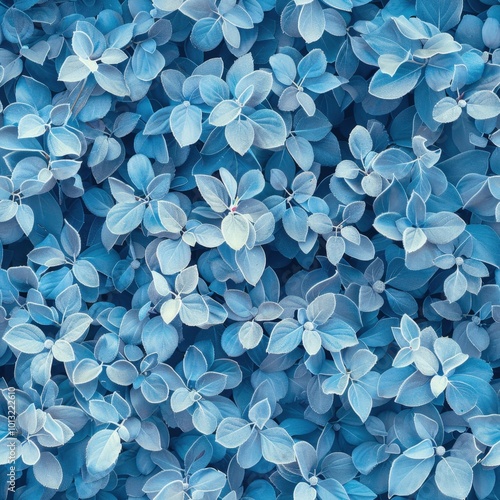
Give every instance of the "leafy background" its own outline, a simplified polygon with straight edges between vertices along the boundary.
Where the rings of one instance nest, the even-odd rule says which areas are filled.
[[[0,262],[0,350],[1,378],[0,454],[2,490],[7,495],[9,387],[16,387],[16,499],[225,499],[361,500],[396,498],[424,499],[500,499],[500,429],[498,369],[500,365],[500,132],[498,128],[500,71],[500,7],[495,0],[217,0],[87,0],[83,1],[3,0],[0,7]]]

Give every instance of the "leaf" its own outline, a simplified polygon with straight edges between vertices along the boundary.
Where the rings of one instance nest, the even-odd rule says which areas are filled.
[[[324,53],[321,49],[313,49],[305,56],[301,60],[297,65],[297,69],[299,76],[303,79],[308,78],[312,78],[321,76],[326,70],[327,66],[327,62],[326,57]]]
[[[250,107],[256,107],[266,99],[271,90],[273,81],[271,73],[263,70],[258,70],[250,73],[242,78],[237,84],[234,93],[240,103]]]
[[[69,342],[76,342],[83,339],[92,322],[92,318],[86,313],[75,312],[74,314],[71,314],[66,317],[61,326],[59,333],[59,337]],[[81,304],[77,303],[77,307],[79,308]],[[63,292],[57,297],[59,298],[64,292]]]
[[[469,420],[469,424],[474,435],[480,442],[491,447],[500,441],[500,414],[493,414],[491,415],[482,415],[472,416]]]
[[[258,195],[264,190],[265,186],[265,180],[263,174],[258,170],[250,170],[241,176],[238,186],[237,193],[237,197],[241,200],[247,200],[252,198]]]
[[[334,236],[329,237],[327,241],[326,248],[328,260],[333,264],[336,265],[340,262],[345,252],[345,243],[344,239],[340,236]]]
[[[488,17],[485,21],[482,27],[481,33],[484,44],[488,47],[493,49],[499,46],[498,36],[500,25],[499,21],[494,17]]]
[[[27,138],[37,137],[44,134],[46,130],[46,125],[43,119],[36,115],[32,114],[24,115],[19,122],[18,129],[18,136],[20,139]]]
[[[175,280],[175,287],[176,291],[180,294],[188,294],[194,291],[198,284],[199,277],[198,273],[198,269],[196,265],[194,265],[182,270]]]
[[[409,227],[404,230],[403,235],[403,245],[406,251],[410,253],[418,250],[424,246],[427,241],[426,233],[420,228]]]
[[[128,234],[141,224],[146,208],[146,204],[138,201],[137,202],[125,203],[119,203],[113,207],[111,209],[108,213],[106,219],[106,224],[108,228],[113,234],[120,235]]]
[[[221,228],[222,234],[227,244],[234,250],[240,250],[247,242],[250,230],[250,225],[245,216],[237,213],[229,213],[222,221]]]
[[[206,323],[209,319],[209,315],[210,311],[206,302],[201,295],[200,295],[194,293],[183,298],[181,302],[181,307],[179,313],[182,322],[189,326],[197,326]]]
[[[279,464],[285,464],[294,461],[295,457],[293,447],[293,440],[284,429],[277,427],[265,429],[260,433],[261,437],[262,454],[265,459],[272,463]]]
[[[248,118],[254,130],[255,135],[254,144],[256,146],[263,149],[271,149],[284,145],[286,138],[286,129],[284,121],[279,114],[274,111],[266,109],[262,109],[254,112]]]
[[[381,99],[397,99],[407,94],[414,89],[420,77],[421,71],[421,66],[415,63],[407,62],[400,66],[393,76],[383,73],[379,69],[372,78],[369,85],[369,90],[370,94]]]
[[[3,33],[8,41],[14,43],[19,43],[32,35],[34,31],[34,26],[30,17],[21,10],[11,7],[4,14],[2,25]]]
[[[255,133],[253,128],[248,120],[243,120],[239,119],[231,122],[225,127],[225,137],[230,147],[235,151],[242,156],[246,154],[254,142]]]
[[[142,448],[149,451],[156,452],[160,451],[162,449],[161,444],[161,440],[159,432],[157,426],[153,422],[147,421],[143,421],[141,425],[141,429],[135,439],[137,443]]]
[[[191,40],[194,46],[205,52],[213,50],[219,45],[223,38],[222,27],[220,22],[216,19],[206,17],[196,22],[191,32]]]
[[[486,455],[482,460],[482,464],[486,467],[498,467],[500,463],[500,445],[498,442],[497,444],[493,445]]]
[[[457,457],[452,456],[448,457],[442,457],[436,466],[435,477],[436,484],[441,492],[448,497],[459,499],[467,498],[472,487],[473,473],[471,466],[464,459]]]
[[[447,277],[444,283],[444,291],[447,299],[451,302],[455,302],[461,298],[465,294],[467,290],[467,280],[460,270],[458,268],[454,273]]]
[[[12,328],[4,335],[3,340],[13,348],[27,354],[36,354],[42,352],[46,338],[41,329],[34,325],[28,324],[20,324],[22,325],[17,325]]]
[[[63,470],[59,461],[52,453],[46,452],[42,452],[38,461],[34,464],[33,469],[35,477],[40,484],[45,487],[56,491],[60,486],[63,480]]]
[[[220,213],[226,211],[229,207],[230,202],[228,193],[223,183],[219,180],[211,176],[201,174],[195,176],[196,180],[196,184],[200,192],[204,199],[214,211]]]
[[[90,358],[85,358],[78,362],[78,363],[74,369],[73,374],[73,383],[76,385],[81,385],[96,379],[102,371],[102,365],[96,361]]]
[[[452,377],[448,384],[445,392],[447,401],[450,406],[457,415],[462,415],[468,412],[474,408],[478,400],[478,395],[476,387],[468,383],[462,381],[457,378]],[[444,373],[448,373],[446,369]]]
[[[180,298],[176,298],[174,299],[170,299],[163,303],[161,307],[160,312],[162,319],[167,325],[173,321],[178,314],[180,310],[182,303]]]
[[[202,132],[202,110],[186,101],[184,103],[174,108],[171,113],[170,118],[170,128],[175,138],[181,147],[185,147],[196,143],[200,137]]]
[[[162,273],[168,275],[172,275],[182,271],[182,270],[188,266],[191,259],[191,251],[189,246],[184,242],[182,238],[177,239],[179,240],[164,240],[159,244],[156,252]]]
[[[17,214],[18,209],[19,205],[15,201],[7,200],[0,200],[0,222],[5,222],[14,218]]]
[[[320,333],[322,340],[322,344],[324,348],[332,352],[337,352],[347,347],[355,345],[358,343],[355,331],[353,327],[344,321],[335,316],[324,324],[317,327],[317,331]]]
[[[118,360],[106,367],[106,374],[112,382],[121,386],[127,386],[132,384],[136,379],[138,375],[138,372],[136,368],[130,361],[122,359],[123,360]]]
[[[439,244],[449,243],[462,234],[466,226],[465,222],[456,214],[449,212],[441,212],[439,213],[431,214],[426,220],[422,229],[430,243]]]
[[[336,306],[336,301],[334,293],[326,293],[320,295],[313,300],[307,307],[306,311],[307,319],[312,322],[316,325],[321,325],[325,323],[332,315],[334,311]]]
[[[293,239],[298,242],[305,242],[308,230],[307,214],[304,209],[298,206],[293,206],[285,211],[282,219],[283,221],[283,226],[287,234]]]
[[[288,151],[294,160],[299,166],[303,170],[309,170],[313,164],[314,158],[314,151],[312,146],[307,140],[302,137],[296,136],[290,136],[286,141],[286,147]]]
[[[437,102],[432,111],[432,116],[434,120],[440,123],[448,123],[452,122],[456,120],[460,117],[462,113],[462,109],[454,98],[446,97]]]
[[[244,247],[237,251],[235,255],[235,260],[237,265],[247,282],[253,285],[257,285],[263,274],[266,266],[266,256],[264,250],[261,246],[255,246],[251,249]]]
[[[68,56],[64,61],[59,71],[59,76],[58,80],[65,82],[78,82],[85,79],[91,72],[90,68],[82,62],[78,56]]]
[[[169,232],[176,233],[180,233],[182,229],[183,229],[187,222],[187,217],[185,213],[182,208],[175,204],[169,201],[161,200],[158,203],[158,214],[161,223],[164,228]]]
[[[86,465],[90,474],[97,475],[105,472],[113,468],[117,461],[122,448],[120,438],[117,430],[105,429],[99,431],[90,438],[86,448]]]
[[[417,0],[416,5],[416,12],[418,17],[423,21],[425,21],[435,25],[443,32],[444,32],[449,30],[458,24],[462,11],[462,0],[453,0],[449,1],[445,0],[437,0],[434,2],[428,2],[424,0]]]
[[[269,344],[266,351],[273,354],[285,354],[290,352],[300,344],[302,337],[303,327],[294,320],[290,319],[286,319],[276,324],[271,333]]]
[[[288,86],[292,85],[295,79],[297,71],[296,66],[293,60],[290,56],[283,53],[279,53],[271,56],[269,60],[269,63],[273,71],[275,78],[282,84]]]
[[[323,34],[326,24],[324,12],[319,1],[314,0],[301,6],[300,12],[298,18],[298,29],[300,34],[308,44],[320,39]]]
[[[147,187],[154,178],[155,176],[150,160],[145,155],[137,154],[130,158],[127,164],[127,171],[135,187],[145,193],[147,192]]]
[[[239,104],[235,101],[229,100],[225,100],[216,105],[210,114],[209,119],[209,123],[214,126],[219,127],[225,126],[237,119],[241,113],[241,108]]]
[[[99,276],[97,271],[91,262],[81,259],[75,262],[73,266],[73,272],[77,280],[84,285],[93,288],[97,288],[99,285]]]
[[[64,127],[52,127],[49,132],[47,139],[47,143],[50,150],[53,155],[59,157],[69,155],[80,156],[82,146],[77,135]]]
[[[407,176],[414,166],[414,160],[407,153],[400,149],[396,148],[391,148],[383,151],[375,158],[372,164],[374,170],[387,179],[392,179],[392,175],[397,179],[401,179]]]
[[[389,475],[389,498],[395,495],[402,496],[410,495],[418,490],[426,480],[434,465],[434,457],[423,459],[412,459],[401,454],[392,464]]]
[[[495,231],[491,227],[484,225],[472,224],[467,226],[467,232],[472,235],[473,243],[473,249],[471,257],[493,265],[496,267],[500,267],[500,258],[498,253],[494,250],[500,243],[500,239]]]
[[[250,436],[252,429],[250,424],[245,420],[238,418],[229,417],[222,420],[217,429],[216,436],[216,441],[223,446],[227,448],[235,448],[241,446]]]
[[[242,325],[238,332],[238,337],[242,345],[246,349],[252,349],[256,347],[260,342],[263,336],[263,330],[261,326],[257,323],[253,321],[249,321]]]
[[[213,492],[222,490],[226,483],[226,475],[220,471],[210,468],[195,471],[190,478],[189,484],[195,491],[206,492]]]
[[[373,142],[371,137],[367,129],[358,125],[351,132],[349,136],[349,147],[354,158],[359,159],[363,159],[368,153],[372,151],[373,146]]]
[[[116,96],[123,97],[129,95],[129,90],[126,84],[123,74],[116,68],[108,64],[99,64],[98,68],[94,75],[98,84],[106,91]]]
[[[196,382],[196,389],[204,396],[214,396],[219,394],[225,389],[227,382],[228,377],[224,374],[212,371],[211,373],[210,371],[201,375]]]
[[[315,488],[304,482],[300,482],[295,485],[294,491],[294,499],[299,498],[306,500],[315,500],[317,497],[317,493]]]
[[[484,90],[473,93],[467,102],[466,111],[473,118],[479,120],[483,120],[497,117],[500,113],[500,99],[493,91]]]
[[[365,422],[369,416],[372,408],[372,399],[368,392],[359,384],[354,383],[349,386],[348,392],[348,399],[350,404],[352,408],[359,417],[363,423]]]
[[[263,429],[266,423],[267,423],[271,416],[272,411],[267,397],[252,406],[249,410],[248,417],[250,421],[257,425],[258,429]]]

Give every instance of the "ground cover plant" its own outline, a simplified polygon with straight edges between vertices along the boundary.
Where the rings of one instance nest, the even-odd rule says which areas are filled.
[[[500,499],[500,151],[500,5],[494,0],[13,0],[0,1],[0,414],[0,462],[2,493],[16,499],[297,500],[449,499],[496,500]]]

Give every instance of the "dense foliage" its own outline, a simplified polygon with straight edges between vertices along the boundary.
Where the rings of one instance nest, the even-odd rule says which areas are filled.
[[[0,456],[3,490],[7,494],[10,466],[15,469],[15,499],[259,500],[500,499],[500,368],[500,98],[500,6],[493,0],[120,0],[3,0],[0,4],[0,354],[1,378]],[[16,416],[14,432],[7,414],[14,399]]]

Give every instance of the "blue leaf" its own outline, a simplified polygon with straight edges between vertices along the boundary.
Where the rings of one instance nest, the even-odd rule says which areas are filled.
[[[265,268],[266,262],[265,252],[262,247],[256,246],[251,249],[244,247],[237,251],[235,257],[236,263],[246,280],[252,285],[256,285],[261,278]]]
[[[65,59],[59,71],[59,77],[58,79],[64,82],[78,82],[85,79],[91,72],[91,69],[82,62],[78,56],[70,56]]]
[[[97,475],[112,469],[118,459],[121,449],[121,443],[117,430],[105,429],[99,431],[91,437],[87,445],[86,452],[86,463],[88,471],[93,475]]]
[[[365,128],[360,126],[356,126],[351,132],[349,136],[349,147],[353,156],[357,159],[363,159],[368,153],[372,151],[373,146],[373,142],[371,137],[369,133]]]
[[[300,12],[298,16],[298,31],[307,43],[318,41],[323,34],[326,24],[324,12],[318,0],[313,0],[313,1],[300,6]]]
[[[439,244],[448,243],[461,235],[465,228],[465,223],[458,215],[448,212],[440,212],[429,216],[426,220],[423,228],[422,229],[430,243]],[[446,227],[446,234],[442,231]]]
[[[326,70],[327,62],[325,55],[321,49],[313,49],[305,56],[301,60],[297,66],[297,70],[299,75],[302,79],[309,78],[313,78],[321,76]]]
[[[208,322],[210,312],[207,304],[201,295],[200,295],[194,293],[187,296],[182,299],[181,305],[179,313],[181,320],[184,324],[191,326],[197,326]]]
[[[263,149],[271,149],[281,146],[285,143],[286,135],[286,129],[284,121],[279,114],[271,110],[263,109],[253,112],[248,118],[254,130],[255,136],[254,141],[254,145]]]
[[[122,97],[129,95],[129,90],[126,84],[123,74],[116,68],[108,64],[100,64],[97,70],[94,74],[97,82],[103,89],[113,95]]]
[[[258,402],[252,406],[249,410],[248,417],[259,429],[263,429],[266,424],[270,418],[272,413],[270,405],[267,398]]]
[[[47,143],[50,150],[53,155],[59,157],[69,155],[80,156],[82,146],[77,135],[64,127],[52,127],[47,138]]]
[[[308,229],[307,214],[303,208],[295,206],[286,210],[283,216],[283,225],[285,230],[290,237],[296,241],[305,243]]]
[[[187,267],[191,259],[191,251],[189,246],[184,242],[182,238],[177,239],[179,240],[163,240],[158,246],[157,251],[157,255],[161,270],[163,274],[171,275],[180,272],[186,267]]]
[[[292,58],[284,53],[279,53],[274,55],[269,59],[269,63],[277,80],[282,84],[287,86],[292,85],[295,79],[297,71],[296,66]]]
[[[449,2],[445,0],[441,0],[431,3],[422,0],[418,0],[416,4],[416,12],[418,17],[425,21],[433,24],[439,28],[443,32],[447,31],[458,24],[462,10],[462,0],[453,0]]]
[[[459,118],[462,113],[462,108],[456,100],[449,97],[445,97],[436,103],[432,111],[432,116],[435,121],[439,123],[448,123],[453,122]]]
[[[39,353],[44,349],[45,337],[44,333],[37,326],[29,324],[24,325],[17,325],[12,328],[4,335],[3,340],[15,349],[19,350],[21,352],[29,354],[35,354]]]
[[[427,478],[434,465],[434,457],[423,459],[411,459],[401,454],[392,464],[389,476],[389,496],[397,495],[402,496],[410,495],[415,492],[420,488]]]
[[[436,467],[435,476],[436,483],[439,489],[443,494],[453,498],[467,498],[472,487],[473,473],[471,466],[464,459],[452,456],[441,458]]]
[[[295,161],[299,166],[303,170],[309,170],[313,164],[314,158],[314,151],[312,146],[307,140],[302,137],[296,136],[290,136],[286,141],[286,146],[288,151]]]
[[[294,320],[290,319],[285,319],[277,324],[273,329],[270,338],[269,344],[267,348],[267,352],[277,354],[289,353],[299,345],[302,337],[303,327]]]
[[[185,103],[175,107],[170,116],[170,127],[173,134],[180,146],[183,147],[196,143],[201,136],[202,128],[202,112],[198,107],[191,105],[186,100]]]
[[[500,113],[500,98],[492,91],[483,90],[474,93],[467,101],[466,110],[470,117],[479,120],[483,120],[497,117]]]
[[[57,490],[60,486],[63,480],[63,469],[58,459],[50,452],[42,452],[39,459],[36,463],[33,468],[34,475],[40,484],[50,489]]]
[[[145,203],[139,202],[133,202],[131,203],[120,203],[114,206],[107,214],[106,221],[107,226],[112,233],[117,235],[128,234],[141,224],[146,207]]]
[[[414,89],[417,84],[421,74],[421,66],[415,63],[407,62],[400,66],[393,76],[383,73],[379,69],[375,74],[370,81],[369,90],[370,94],[381,99],[397,99],[404,96]]]
[[[227,448],[235,448],[241,446],[250,436],[252,430],[251,428],[251,424],[242,419],[230,417],[224,419],[218,426],[216,434],[216,441]]]
[[[246,217],[238,213],[233,213],[231,212],[223,218],[221,225],[221,229],[223,237],[230,248],[237,251],[243,248],[247,242],[250,232],[250,224]]]
[[[191,32],[191,40],[194,46],[205,52],[213,50],[219,45],[223,38],[222,28],[221,24],[217,19],[207,18],[209,17],[198,20],[195,24]]]
[[[262,454],[264,458],[272,463],[279,464],[284,464],[292,462],[295,457],[293,447],[293,440],[284,429],[277,427],[265,429],[261,432]]]

